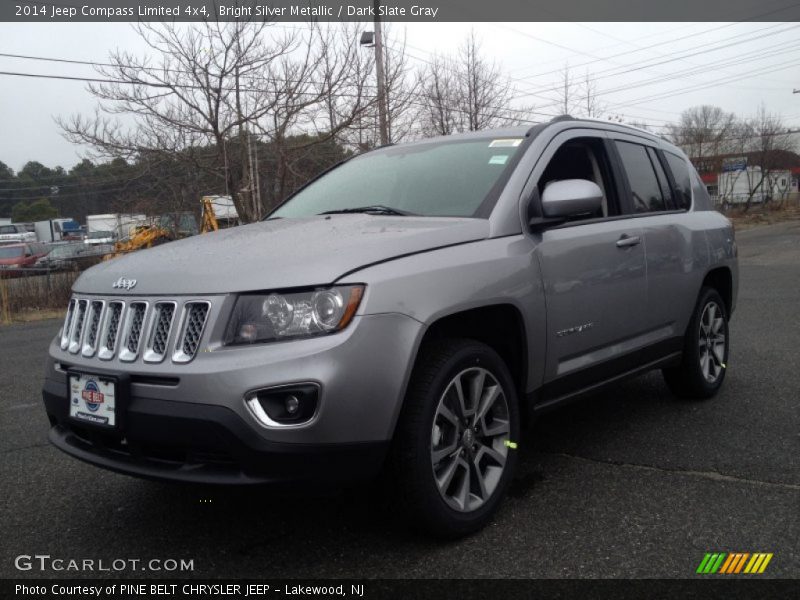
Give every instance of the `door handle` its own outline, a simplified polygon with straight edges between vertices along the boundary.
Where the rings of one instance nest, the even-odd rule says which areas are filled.
[[[640,236],[630,236],[624,233],[616,243],[617,248],[622,248],[631,247],[637,245],[641,242]]]

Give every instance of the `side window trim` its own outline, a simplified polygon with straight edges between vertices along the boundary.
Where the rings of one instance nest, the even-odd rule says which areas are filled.
[[[662,149],[658,148],[655,151],[656,155],[667,178],[671,191],[671,197],[670,202],[671,206],[670,210],[675,211],[686,212],[687,209],[682,208],[679,204],[679,198],[684,193],[680,189],[664,152]]]
[[[647,140],[637,139],[628,139],[627,136],[613,136],[608,141],[613,150],[620,171],[624,182],[626,192],[622,200],[628,215],[632,217],[650,216],[680,212],[685,212],[684,209],[677,208],[675,204],[675,194],[674,189],[668,179],[669,190],[671,198],[664,197],[664,191],[655,164],[652,164],[653,157],[650,153],[655,153],[657,157],[660,149],[649,144]],[[630,182],[621,157],[617,148],[617,142],[620,142],[637,145],[644,147],[646,155],[651,162],[653,173],[659,186],[664,204],[664,210],[637,212],[634,209],[632,198],[632,190],[630,186]],[[664,168],[660,158],[658,163],[667,174],[668,170]]]
[[[633,210],[632,195],[629,181],[616,144],[617,141],[626,141],[614,138],[606,140],[608,153],[613,164],[613,168],[615,173],[615,179],[619,182],[618,187],[620,191],[619,199],[620,205],[620,215],[630,217],[638,214]]]
[[[648,156],[650,159],[662,194],[662,198],[664,202],[664,209],[660,211],[653,212],[663,212],[675,209],[674,196],[674,191],[667,176],[663,163],[658,156],[658,149],[651,146],[646,146]]]

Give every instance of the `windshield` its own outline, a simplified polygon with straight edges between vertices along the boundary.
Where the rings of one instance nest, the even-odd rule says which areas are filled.
[[[327,212],[379,206],[414,215],[473,217],[521,147],[522,138],[507,138],[501,139],[482,138],[476,139],[438,142],[383,148],[355,158],[336,168],[302,190],[269,217],[304,217]]]
[[[18,257],[23,256],[23,252],[24,248],[20,246],[12,247],[0,247],[0,259],[5,259],[14,258]]]
[[[87,235],[89,239],[98,239],[109,238],[113,237],[113,233],[110,231],[97,231],[95,232],[91,232]]]

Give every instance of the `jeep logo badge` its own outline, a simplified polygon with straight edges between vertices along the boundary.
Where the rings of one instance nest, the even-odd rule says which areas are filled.
[[[133,288],[137,283],[137,279],[128,279],[121,276],[118,280],[113,283],[112,288],[117,289],[124,289],[129,290]]]

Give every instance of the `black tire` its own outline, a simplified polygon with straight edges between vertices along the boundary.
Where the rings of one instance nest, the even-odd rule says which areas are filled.
[[[446,339],[427,344],[418,357],[395,434],[391,459],[391,489],[395,503],[414,527],[440,537],[455,538],[470,534],[484,527],[497,509],[513,476],[516,465],[520,419],[516,387],[505,363],[491,347],[475,341],[462,339]],[[457,395],[454,380],[462,377],[468,389],[491,390],[495,388],[481,386],[498,384],[504,396],[492,402],[492,413],[478,423],[479,410],[473,415],[475,444],[467,447],[474,437],[462,424],[470,420],[466,416],[450,432],[458,450],[434,465],[434,438],[450,425],[443,418],[442,403],[453,403]],[[466,482],[468,493],[474,484],[487,497],[480,499],[481,494],[454,495],[468,498],[466,504],[483,503],[478,507],[459,510],[451,505],[455,501],[439,488],[434,470],[446,461],[457,462],[449,482]],[[498,477],[497,465],[490,454],[482,451],[498,448],[505,453],[505,463]],[[506,428],[508,432],[482,438],[484,432]],[[482,475],[491,472],[492,492],[488,493],[488,477]],[[448,389],[448,401],[443,398]],[[440,475],[440,481],[449,479]]]
[[[725,378],[729,350],[728,315],[725,304],[718,292],[714,288],[702,287],[691,321],[685,334],[682,360],[679,366],[662,370],[665,381],[674,395],[685,399],[704,399],[712,397],[718,392]],[[724,347],[721,360],[713,351],[707,349],[710,337],[701,333],[701,319],[712,304],[722,314],[718,332],[724,336]],[[704,354],[712,362],[710,367],[704,369],[701,359]],[[716,379],[710,380],[706,374],[712,374],[717,371]]]

